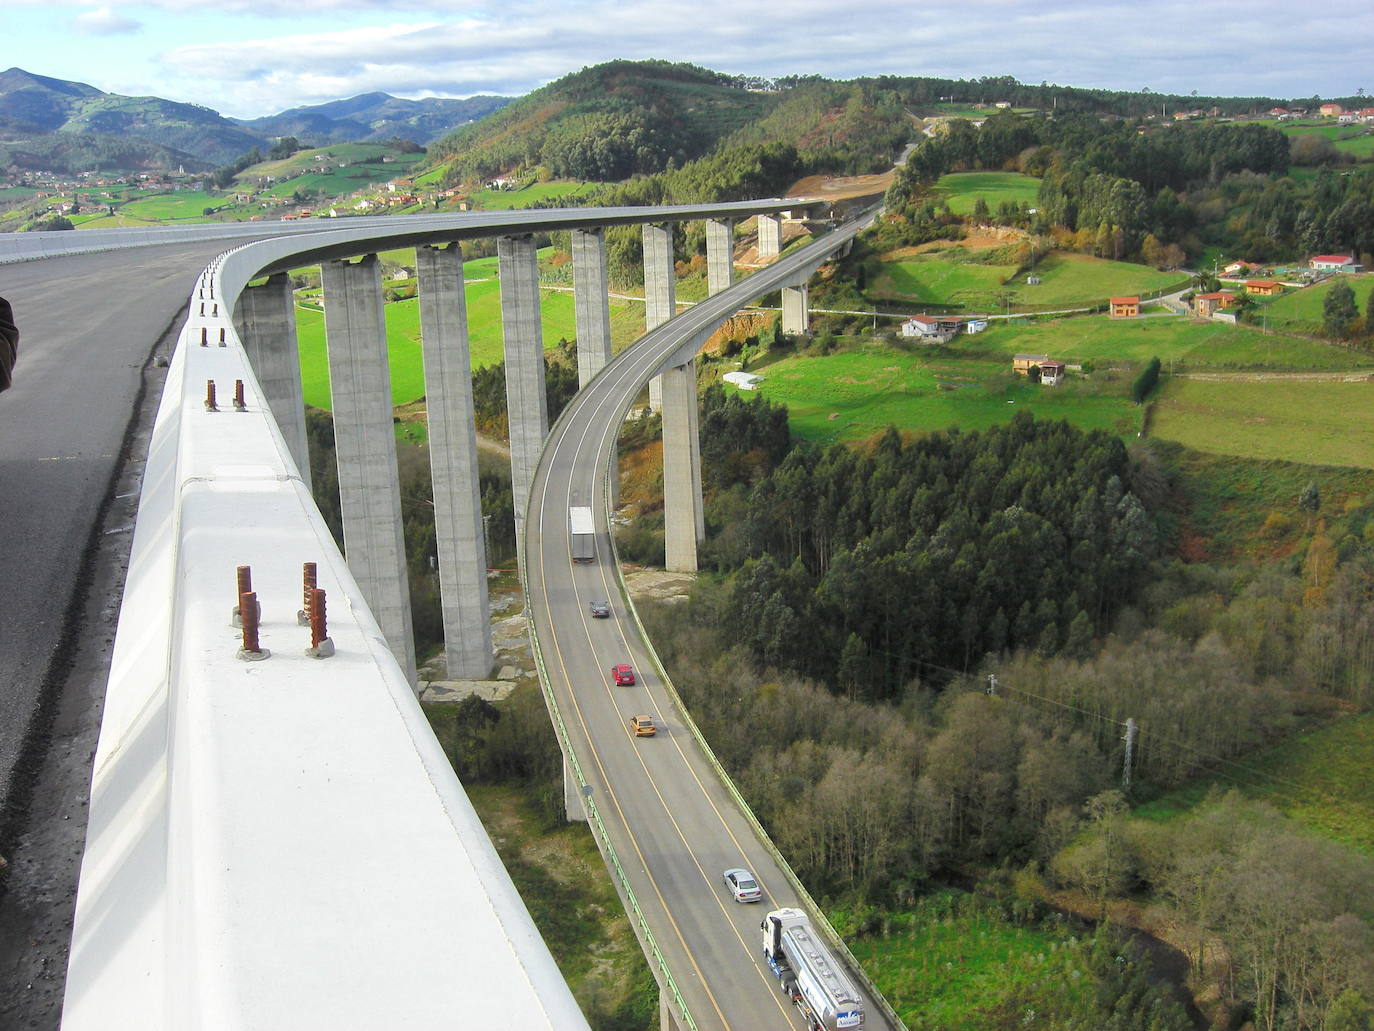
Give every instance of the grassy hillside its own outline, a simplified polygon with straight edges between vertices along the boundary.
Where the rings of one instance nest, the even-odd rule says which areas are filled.
[[[933,187],[932,193],[944,199],[952,212],[965,215],[973,211],[977,198],[981,195],[991,211],[996,212],[999,202],[1010,201],[1034,207],[1038,194],[1040,179],[1018,173],[992,172],[969,172],[943,175]]]
[[[1279,327],[1302,333],[1320,333],[1323,323],[1323,306],[1327,295],[1336,282],[1344,282],[1352,288],[1358,308],[1363,315],[1368,313],[1369,300],[1374,291],[1374,277],[1359,276],[1329,279],[1322,283],[1301,290],[1289,292],[1269,303],[1264,309],[1269,327]]]

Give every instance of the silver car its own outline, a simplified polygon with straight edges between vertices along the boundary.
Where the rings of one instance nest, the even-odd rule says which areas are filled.
[[[743,868],[734,868],[723,871],[723,879],[736,902],[752,902],[759,901],[762,897],[762,890],[751,872]]]

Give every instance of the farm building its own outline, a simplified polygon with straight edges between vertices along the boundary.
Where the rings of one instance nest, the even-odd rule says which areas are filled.
[[[964,325],[964,331],[968,334],[974,334],[982,332],[989,328],[989,322],[985,319],[970,319]]]
[[[945,342],[956,336],[962,327],[962,320],[955,318],[915,314],[901,325],[902,336]]]
[[[1194,313],[1205,318],[1209,318],[1220,308],[1226,307],[1235,300],[1235,294],[1230,291],[1219,291],[1210,293],[1194,295]]]
[[[1050,360],[1046,354],[1018,354],[1013,357],[1013,372],[1020,375],[1028,375],[1031,367],[1042,367],[1044,363]]]
[[[1055,360],[1048,360],[1040,364],[1040,381],[1042,385],[1053,386],[1059,385],[1065,377],[1065,363]]]
[[[1140,313],[1140,300],[1138,296],[1124,296],[1120,297],[1111,297],[1110,302],[1110,318],[1131,318],[1138,317]]]

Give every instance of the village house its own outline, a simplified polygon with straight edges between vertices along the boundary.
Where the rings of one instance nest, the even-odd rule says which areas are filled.
[[[1056,386],[1063,382],[1065,375],[1065,363],[1055,360],[1046,360],[1040,364],[1040,381],[1042,385]]]
[[[1361,266],[1356,263],[1352,255],[1318,255],[1309,259],[1309,268],[1318,271],[1330,271],[1355,272],[1360,270]]]
[[[1358,113],[1359,119],[1364,122],[1369,123],[1374,123],[1374,107],[1364,107]]]
[[[901,325],[902,336],[910,338],[918,338],[928,341],[946,342],[958,334],[962,326],[962,319],[946,317],[939,317],[920,314],[914,315]]]
[[[1046,354],[1016,354],[1013,358],[1013,373],[1020,375],[1027,375],[1032,367],[1042,367],[1044,363],[1050,360]]]
[[[1319,106],[1319,114],[1323,117],[1337,117],[1342,114],[1344,109],[1341,105],[1333,103],[1326,103]]]
[[[1230,263],[1222,269],[1222,274],[1230,276],[1235,276],[1253,273],[1262,267],[1255,263],[1243,260],[1239,260]]]
[[[1289,113],[1287,109],[1282,107],[1276,107],[1270,109],[1267,113],[1269,117],[1277,118],[1281,118]]]
[[[1194,310],[1197,315],[1206,318],[1211,318],[1218,309],[1226,307],[1235,301],[1235,294],[1230,291],[1222,291],[1194,295]]]
[[[1138,296],[1123,296],[1121,297],[1111,297],[1110,302],[1110,318],[1132,318],[1140,316],[1140,300]]]
[[[1267,297],[1278,296],[1283,293],[1283,287],[1280,282],[1267,280],[1248,280],[1245,284],[1245,289],[1250,295]]]

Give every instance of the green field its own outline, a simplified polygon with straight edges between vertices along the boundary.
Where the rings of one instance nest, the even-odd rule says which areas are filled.
[[[958,260],[970,254],[961,247],[953,247],[912,258],[880,263],[866,293],[876,300],[947,306],[971,312],[989,313],[1067,309],[1105,305],[1110,296],[1148,293],[1187,285],[1176,273],[1164,273],[1142,265],[1111,261],[1074,253],[1054,252],[1037,263],[1035,273],[1042,281],[1031,287],[1023,276],[1016,275],[1016,266],[969,263]]]
[[[1289,292],[1267,304],[1264,310],[1269,327],[1279,326],[1299,333],[1321,333],[1324,319],[1323,306],[1327,295],[1336,282],[1344,282],[1352,288],[1360,314],[1368,316],[1371,295],[1374,291],[1374,276],[1337,276],[1311,287]]]
[[[182,191],[174,193],[145,196],[122,205],[117,210],[123,217],[150,221],[204,221],[203,209],[223,206],[226,202],[226,198],[201,191]]]
[[[496,190],[481,190],[468,195],[474,210],[506,210],[526,208],[543,201],[575,197],[596,188],[600,184],[569,181],[557,181],[532,184],[519,190],[502,191]]]
[[[1374,854],[1374,780],[1369,774],[1374,768],[1374,713],[1350,717],[1332,726],[1303,735],[1229,768],[1223,776],[1201,778],[1135,811],[1138,816],[1162,821],[1192,810],[1213,789],[1239,788],[1246,796],[1263,799],[1291,817],[1333,839]]]
[[[1293,138],[1309,135],[1322,136],[1330,140],[1338,151],[1349,154],[1358,159],[1368,158],[1374,155],[1374,135],[1365,126],[1320,124],[1316,125],[1285,125],[1279,126],[1284,133]]]
[[[1374,382],[1292,381],[1204,381],[1168,378],[1153,409],[1150,434],[1207,453],[1374,469]]]
[[[1028,409],[1041,419],[1064,419],[1084,429],[1098,428],[1123,436],[1135,436],[1140,412],[1128,398],[1128,381],[1096,385],[1078,379],[1057,388],[1040,387],[1011,372],[1010,361],[999,356],[985,360],[898,351],[880,343],[823,356],[791,355],[771,364],[753,363],[749,369],[765,377],[758,391],[770,400],[788,405],[793,433],[805,439],[821,442],[865,440],[891,425],[908,432],[927,432],[951,428],[977,429],[1008,423],[1017,411]]]
[[[1271,324],[1268,334],[1255,327],[1196,321],[1183,316],[1165,316],[1116,321],[1104,315],[1053,319],[994,321],[989,330],[979,335],[958,337],[953,347],[977,355],[1029,353],[1045,354],[1070,363],[1090,361],[1095,364],[1142,363],[1157,355],[1171,371],[1202,369],[1252,369],[1331,371],[1374,369],[1374,354],[1353,351],[1320,341],[1276,332]]]
[[[464,268],[471,357],[473,369],[498,363],[504,359],[499,282],[496,278],[496,257],[466,261]],[[385,304],[389,362],[393,405],[409,404],[425,395],[418,301],[413,299]],[[307,405],[328,410],[331,406],[323,313],[315,308],[297,306],[296,318],[304,399]],[[555,347],[560,339],[575,339],[575,313],[572,293],[564,291],[541,290],[541,325],[545,350]],[[632,339],[643,333],[643,306],[630,301],[610,300],[613,344]],[[404,261],[406,252],[397,252],[398,259]]]
[[[991,212],[995,214],[999,203],[1010,200],[1028,206],[1035,206],[1041,181],[1037,178],[1010,172],[968,172],[948,174],[938,180],[932,190],[935,195],[943,198],[953,213],[964,215],[970,214],[973,210],[978,196],[982,196]]]

